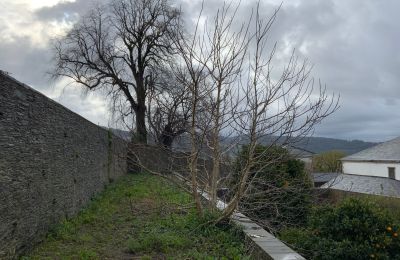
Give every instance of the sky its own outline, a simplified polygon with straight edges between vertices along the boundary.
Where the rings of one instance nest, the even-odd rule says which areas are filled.
[[[271,39],[278,44],[277,57],[285,57],[285,53],[295,48],[299,57],[305,57],[314,65],[312,75],[326,86],[330,93],[340,94],[340,109],[316,127],[315,136],[337,138],[349,140],[384,141],[400,136],[400,26],[400,0],[285,0],[282,5],[271,31]],[[0,70],[7,71],[10,75],[34,88],[96,124],[109,125],[111,121],[107,100],[99,93],[82,93],[80,87],[70,84],[65,80],[52,80],[48,73],[52,68],[52,40],[63,35],[93,6],[95,1],[79,0],[0,0]],[[180,6],[186,18],[190,18],[200,10],[201,2],[194,0],[176,0],[175,4]],[[261,0],[261,15],[269,16],[282,1]],[[204,15],[211,14],[221,5],[222,0],[205,0]],[[255,1],[243,1],[237,17],[247,17]]]

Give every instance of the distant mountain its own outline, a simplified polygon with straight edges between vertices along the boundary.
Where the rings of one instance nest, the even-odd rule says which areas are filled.
[[[347,155],[353,154],[373,146],[380,144],[373,142],[367,142],[359,140],[351,140],[351,141],[339,139],[320,137],[305,137],[300,140],[296,142],[292,145],[292,148],[296,148],[305,151],[318,154],[319,153],[334,150],[338,150],[343,152]],[[173,146],[177,150],[189,150],[190,143],[188,135],[184,135],[177,139]],[[110,128],[111,131],[116,135],[124,139],[129,141],[132,135],[127,131],[116,129]],[[267,144],[276,138],[266,137],[260,142],[263,144]],[[222,138],[224,143],[227,145],[234,139],[232,138]],[[247,143],[242,140],[241,143]]]
[[[101,127],[107,130],[110,130],[113,134],[127,141],[130,141],[132,136],[130,132],[125,130],[116,129],[114,128],[110,128],[103,126]]]
[[[129,142],[132,140],[132,132],[125,130],[117,129],[113,128],[103,127],[104,128],[108,130],[108,129],[115,135]],[[147,139],[148,139],[148,143],[152,144],[156,143],[155,142],[153,138],[150,134],[148,134]]]
[[[342,151],[348,155],[355,153],[373,146],[377,145],[379,143],[370,142],[366,142],[359,140],[352,140],[350,141],[346,140],[329,138],[321,137],[306,137],[299,141],[295,146],[315,153],[319,153],[327,151],[336,150]]]
[[[362,140],[351,140],[351,141],[339,139],[320,137],[304,137],[299,140],[294,141],[294,140],[290,142],[290,149],[297,149],[306,152],[318,154],[319,153],[328,151],[335,150],[341,151],[348,155],[355,153],[373,146],[377,145],[379,143],[360,141]],[[265,145],[276,141],[276,137],[271,136],[269,137],[264,137],[260,142]],[[242,140],[241,143],[247,143]],[[228,144],[231,140],[227,140]]]

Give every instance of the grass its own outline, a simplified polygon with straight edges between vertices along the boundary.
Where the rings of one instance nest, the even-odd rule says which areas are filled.
[[[228,224],[216,226],[203,224],[213,217],[210,213],[203,217],[199,218],[193,208],[192,200],[190,196],[171,183],[158,177],[146,174],[134,174],[122,178],[108,187],[105,191],[93,200],[90,205],[74,218],[63,221],[50,232],[45,240],[28,255],[21,258],[25,260],[48,259],[246,259],[245,250],[242,238],[238,229]]]

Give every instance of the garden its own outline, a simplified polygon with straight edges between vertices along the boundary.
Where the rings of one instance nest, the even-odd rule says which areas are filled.
[[[214,213],[207,213],[201,218],[196,213],[191,196],[172,183],[164,179],[153,175],[143,173],[127,175],[111,185],[91,202],[89,206],[80,212],[76,217],[63,221],[52,230],[40,245],[35,248],[30,254],[21,258],[25,260],[62,259],[219,259],[248,259],[240,230],[227,223],[221,223],[217,225],[207,225],[209,220],[215,218]]]

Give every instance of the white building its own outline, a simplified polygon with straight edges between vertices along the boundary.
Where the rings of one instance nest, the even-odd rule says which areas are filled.
[[[377,195],[400,198],[400,137],[399,137],[392,140],[382,143],[349,156],[342,158],[343,169],[343,173],[332,179],[328,182],[321,186],[321,188],[351,192]]]
[[[367,176],[384,177],[393,179],[400,180],[400,137],[399,137],[392,140],[382,143],[349,156],[342,158],[343,170],[344,174],[360,175]]]

